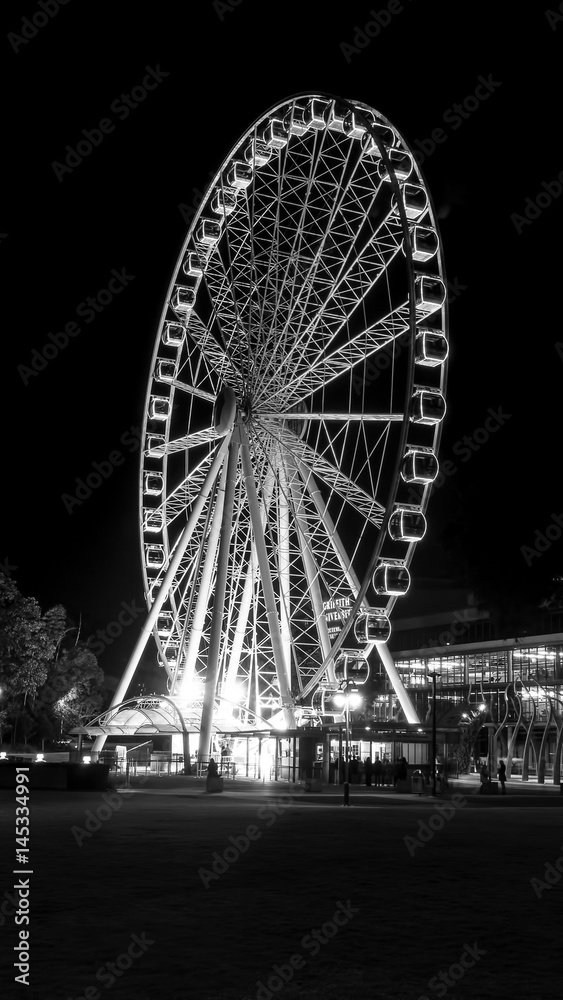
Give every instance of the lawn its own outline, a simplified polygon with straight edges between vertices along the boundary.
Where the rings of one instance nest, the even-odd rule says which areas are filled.
[[[14,983],[12,963],[18,930],[8,894],[14,882],[14,793],[2,792],[0,815],[3,872],[1,929],[3,939],[2,996],[73,1000],[262,1000],[303,998],[307,1000],[399,1000],[525,997],[529,1000],[560,1000],[563,984],[560,935],[563,878],[537,894],[530,880],[543,878],[546,863],[563,857],[562,809],[468,802],[441,816],[432,801],[417,798],[397,804],[357,797],[351,809],[342,808],[340,799],[288,794],[285,786],[207,796],[198,787],[172,787],[163,795],[164,779],[156,790],[146,787],[125,796],[115,792],[105,802],[100,793],[36,791],[31,809],[30,987]]]

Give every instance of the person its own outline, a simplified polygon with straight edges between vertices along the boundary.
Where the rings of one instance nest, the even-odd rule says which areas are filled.
[[[370,757],[366,758],[364,766],[365,770],[365,781],[366,787],[371,787],[372,783],[373,765]]]
[[[498,768],[498,776],[501,786],[502,790],[502,794],[506,794],[505,784],[506,782],[506,766],[504,761],[500,760]]]
[[[342,784],[345,779],[345,766],[344,759],[342,755],[336,757],[335,762],[335,783]]]
[[[402,781],[407,780],[407,759],[403,756],[399,762],[398,773],[398,780]]]
[[[398,757],[396,757],[393,767],[393,786],[396,787],[400,776],[400,771],[401,765],[400,761]]]
[[[489,783],[490,778],[488,768],[486,763],[484,763],[481,768],[480,773],[480,787],[479,792],[483,793],[485,785]]]
[[[374,781],[375,787],[380,787],[383,783],[383,764],[378,755],[377,754],[373,765]]]
[[[217,765],[214,758],[210,758],[208,766],[206,780],[206,790],[209,791],[213,788],[214,780],[218,778],[218,770]]]
[[[350,762],[349,767],[349,777],[350,783],[354,783],[356,784],[360,783],[360,761],[355,753]]]

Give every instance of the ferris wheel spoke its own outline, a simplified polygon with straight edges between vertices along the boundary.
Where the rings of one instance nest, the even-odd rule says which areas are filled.
[[[193,597],[201,570],[201,565],[207,549],[209,530],[215,507],[215,501],[210,501],[204,506],[194,527],[189,541],[177,566],[168,602],[169,607],[166,614],[167,624],[163,634],[166,637],[161,640],[157,629],[157,643],[161,647],[184,645],[187,623],[191,620],[193,607]],[[153,594],[159,593],[176,550],[175,542],[158,573],[151,581],[151,587]]]
[[[339,468],[328,461],[317,451],[313,449],[294,434],[287,427],[280,430],[279,440],[289,452],[292,458],[317,476],[335,493],[339,496],[363,517],[373,523],[376,527],[380,527],[385,511],[385,507],[361,488],[353,479],[343,473]]]
[[[301,366],[288,369],[285,381],[277,388],[272,388],[268,394],[261,386],[256,393],[257,404],[266,401],[269,406],[276,401],[283,406],[298,405],[314,393],[339,377],[366,364],[372,356],[381,350],[392,348],[397,339],[408,330],[408,320],[404,304],[399,309],[371,326],[363,327],[361,331],[351,337],[343,344],[329,353],[302,360]]]
[[[188,333],[190,338],[198,349],[205,360],[206,366],[213,375],[217,387],[223,383],[239,387],[242,383],[242,373],[236,364],[236,360],[230,354],[222,338],[215,335],[213,324],[203,322],[197,314],[192,313],[189,320]]]
[[[226,431],[222,433],[218,432],[216,427],[212,426],[166,443],[163,447],[162,453],[168,455],[178,452],[182,452],[193,448],[197,448],[205,444],[211,443],[225,436]]]
[[[206,271],[206,282],[212,303],[212,314],[209,323],[218,325],[221,334],[220,339],[224,346],[223,377],[227,376],[226,369],[231,366],[240,378],[247,367],[247,354],[245,320],[245,308],[238,303],[236,293],[225,263],[218,257],[210,261]]]
[[[314,616],[313,621],[317,631],[323,659],[329,656],[331,644],[325,616],[322,593],[320,583],[322,573],[316,561],[313,546],[306,515],[303,511],[303,499],[298,487],[299,480],[297,470],[293,467],[290,474],[285,476],[284,484],[290,495],[294,514],[298,541],[308,586],[308,590],[312,604]],[[330,681],[335,681],[331,668],[327,676]]]
[[[277,331],[276,344],[278,350],[290,357],[294,348],[296,330],[304,324],[297,317],[306,315],[322,303],[317,284],[325,291],[325,284],[317,279],[318,272],[323,272],[322,255],[331,223],[343,194],[341,187],[343,176],[352,153],[349,148],[341,163],[335,163],[330,185],[325,189],[314,182],[316,174],[322,174],[324,132],[318,138],[314,157],[306,156],[304,170],[286,148],[277,173],[266,190],[270,197],[272,220],[275,229],[273,253],[268,253],[264,307],[270,293],[271,307],[262,309],[260,328],[267,324]],[[263,354],[256,378],[265,382],[267,370],[272,366],[272,351]],[[286,192],[283,188],[280,178],[282,170],[292,176],[293,183]],[[312,240],[317,251],[311,254],[309,246]]]
[[[323,528],[339,566],[341,575],[350,593],[356,598],[360,589],[360,582],[355,571],[352,561],[346,550],[339,533],[337,526],[330,513],[328,505],[323,497],[313,474],[304,464],[297,459],[296,464],[303,485],[304,495],[308,495],[314,506],[319,523]]]
[[[326,232],[320,243],[320,248],[297,294],[293,298],[292,309],[280,331],[280,319],[274,324],[281,344],[287,347],[287,363],[291,366],[313,351],[325,349],[354,311],[360,307],[366,295],[371,292],[401,248],[403,235],[396,219],[389,220],[389,210],[383,219],[371,225],[368,220],[380,190],[380,183],[374,191],[370,182],[368,200],[360,210],[356,199],[347,204],[348,191],[360,165],[365,169],[365,164],[360,160],[344,188],[336,179],[333,193],[323,193],[327,206]],[[359,229],[367,230],[362,245],[357,247],[355,255],[351,255],[350,248],[352,235],[357,241]],[[326,253],[326,263],[321,263],[329,232],[330,236],[330,253]],[[260,372],[261,381],[266,380],[263,366]]]
[[[269,411],[261,409],[259,415],[259,422],[264,426],[268,426],[272,421],[275,428],[280,421],[302,422],[306,423],[310,421],[321,421],[325,423],[338,422],[347,422],[381,423],[398,422],[404,420],[403,412],[385,413],[321,412],[288,410],[284,412]]]
[[[187,383],[175,378],[171,378],[168,383],[180,392],[184,392],[189,395],[214,403],[216,399],[216,394]]]
[[[182,477],[177,486],[173,487],[169,493],[165,494],[160,504],[155,508],[158,512],[162,511],[162,515],[167,524],[190,508],[196,499],[203,484],[208,470],[214,456],[214,452],[210,450],[206,454],[186,476]]]
[[[364,318],[367,295],[372,296],[380,278],[384,277],[391,262],[401,247],[393,244],[384,255],[381,249],[373,252],[374,259],[369,267],[366,258],[355,262],[356,268],[349,267],[346,277],[334,278],[324,297],[308,314],[304,313],[301,324],[291,329],[292,347],[288,354],[286,362],[289,368],[299,370],[316,358],[322,358],[335,342],[343,330],[355,322],[357,316]]]

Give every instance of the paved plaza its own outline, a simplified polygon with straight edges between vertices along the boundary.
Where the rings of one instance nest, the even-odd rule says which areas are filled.
[[[350,809],[342,806],[342,789],[334,786],[314,795],[288,784],[235,781],[223,794],[208,795],[198,778],[137,779],[136,788],[93,792],[35,792],[30,819],[30,985],[26,995],[54,1000],[100,1000],[270,1000],[274,996],[312,1000],[406,1000],[447,996],[450,1000],[525,996],[533,1000],[560,1000],[562,983],[559,921],[563,878],[562,797],[555,786],[512,788],[506,796],[479,797],[475,781],[467,779],[438,800],[353,786]],[[11,792],[3,792],[0,801],[4,877],[1,928],[7,954],[17,940],[11,876],[15,803]],[[19,995],[11,969],[3,965],[3,996]]]

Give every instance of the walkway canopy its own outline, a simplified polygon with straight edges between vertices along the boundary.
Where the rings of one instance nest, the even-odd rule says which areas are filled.
[[[84,736],[91,738],[103,736],[112,738],[179,734],[184,737],[184,752],[188,754],[188,738],[190,734],[199,734],[201,713],[195,705],[183,711],[174,698],[162,695],[156,696],[137,696],[111,707],[87,724],[73,728],[68,734],[79,737],[79,744]],[[238,722],[231,716],[223,718],[216,716],[212,729],[214,733],[249,734],[249,726]]]

